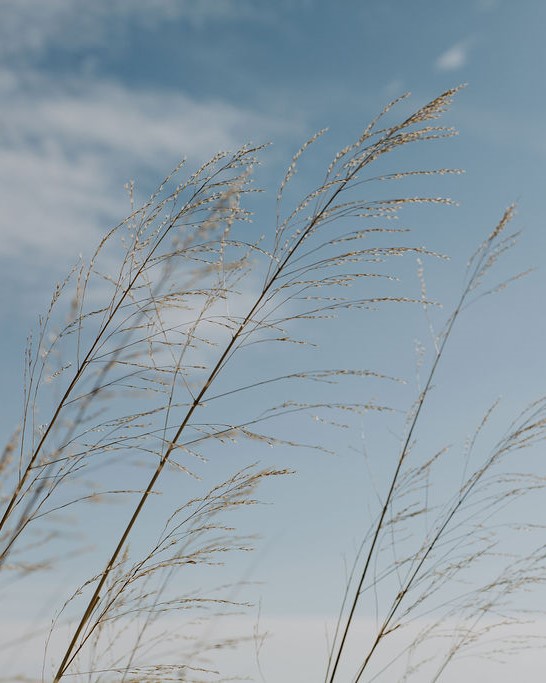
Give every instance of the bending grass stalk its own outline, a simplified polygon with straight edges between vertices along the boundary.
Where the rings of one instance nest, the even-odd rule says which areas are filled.
[[[163,241],[185,210],[207,185],[206,180],[194,193],[191,198],[170,223],[156,242],[134,275],[116,303],[109,312],[107,319],[90,347],[58,404],[48,425],[41,437],[25,469],[19,479],[0,521],[0,533],[20,499],[19,497],[32,470],[36,464],[39,456],[48,437],[56,423],[65,405],[89,363],[94,353],[115,317],[118,311],[134,288],[147,265],[161,245]],[[21,518],[21,522],[16,530],[0,554],[0,566],[4,563],[15,541],[24,527],[25,513]],[[118,228],[112,229],[111,234]]]
[[[344,176],[329,186],[334,188],[321,207],[317,208],[304,229],[295,233],[292,244],[287,244],[286,253],[273,273],[268,276],[260,295],[236,330],[195,398],[158,464],[98,582],[55,675],[54,683],[61,680],[93,631],[93,627],[79,640],[101,598],[101,592],[121,553],[132,530],[135,525],[146,502],[193,414],[201,404],[208,390],[225,364],[236,350],[250,323],[254,323],[254,315],[267,300],[268,295],[301,245],[316,229],[325,218],[330,218],[329,212],[336,212],[335,200],[351,183],[362,169],[380,155],[400,145],[414,140],[433,138],[445,135],[445,129],[429,127],[416,132],[400,133],[408,126],[435,118],[442,112],[458,89],[451,89],[431,102],[397,126],[388,129],[382,137],[362,154],[356,153]],[[361,145],[369,134],[368,129],[355,146]],[[131,285],[135,284],[138,274],[131,281]]]
[[[504,213],[501,219],[492,232],[470,260],[470,264],[475,262],[474,269],[450,318],[444,332],[424,388],[420,394],[389,488],[377,522],[349,612],[334,659],[334,654],[339,627],[340,618],[329,658],[325,679],[325,683],[334,683],[344,651],[364,585],[380,534],[383,528],[386,515],[390,505],[403,464],[408,454],[413,434],[417,426],[421,412],[447,343],[456,321],[468,302],[468,298],[479,284],[483,276],[495,260],[491,249],[495,240],[502,232],[514,214],[514,207],[510,206]],[[397,595],[393,606],[378,633],[353,682],[358,683],[375,650],[383,637],[388,634],[388,628],[400,604],[430,553],[455,513],[474,486],[470,486],[460,499],[456,507],[448,516],[433,539],[429,547],[417,565],[406,585]]]
[[[62,331],[77,332],[77,370],[63,394],[50,421],[46,425],[24,468],[22,468],[25,435],[31,391],[27,391],[23,415],[22,436],[20,440],[20,462],[18,478],[0,521],[0,532],[14,514],[16,508],[25,501],[25,505],[12,529],[5,536],[0,554],[0,567],[3,565],[15,542],[30,522],[36,518],[35,514],[62,478],[46,491],[48,478],[42,475],[46,468],[70,457],[41,460],[40,455],[48,438],[52,438],[64,409],[81,400],[78,414],[72,421],[72,429],[65,441],[65,448],[96,393],[105,388],[100,381],[116,363],[117,357],[125,350],[123,344],[113,351],[109,361],[99,371],[94,388],[83,396],[71,398],[77,385],[86,378],[89,367],[100,358],[97,351],[119,330],[119,324],[113,324],[117,315],[133,297],[133,290],[139,288],[138,279],[142,278],[148,286],[145,270],[162,258],[155,255],[167,235],[177,226],[179,221],[202,209],[220,195],[225,200],[245,183],[249,169],[255,161],[254,153],[263,147],[244,146],[221,165],[216,165],[226,157],[228,153],[219,153],[181,184],[166,198],[153,205],[165,185],[181,168],[183,161],[164,180],[146,204],[108,232],[98,245],[92,257],[86,274],[82,277],[83,267],[79,274],[76,295],[72,305],[74,315],[70,324]],[[97,258],[106,245],[122,226],[127,225],[137,216],[141,216],[141,226],[134,226],[133,242],[128,248],[120,268],[118,280],[113,282],[115,291],[110,302],[103,309],[83,315],[84,296]],[[82,323],[87,316],[101,313],[105,314],[93,342],[82,360],[80,354]],[[161,209],[171,202],[175,206],[180,193],[191,187],[190,196],[181,209],[174,212],[156,229],[153,224]],[[49,315],[74,269],[62,285],[57,286],[46,317],[41,320],[41,334],[38,341],[41,347]],[[204,234],[219,218],[213,215],[200,223],[200,232]],[[242,167],[243,171],[234,178],[215,180],[219,174]],[[32,365],[30,358],[30,349],[26,349],[28,364],[33,366],[30,373],[30,387],[34,381],[34,373],[38,359],[38,353]],[[143,247],[142,238],[149,249],[142,261],[136,258]],[[221,201],[214,208],[220,216],[226,208]],[[191,248],[194,237],[190,235],[185,246]],[[35,396],[41,381],[41,371],[34,390]],[[151,226],[153,230],[151,236],[144,233]],[[223,194],[217,189],[227,187]],[[125,276],[129,284],[122,284]],[[31,476],[33,469],[38,472]]]

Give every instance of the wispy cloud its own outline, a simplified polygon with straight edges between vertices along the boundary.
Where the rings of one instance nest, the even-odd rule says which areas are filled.
[[[0,141],[0,182],[4,193],[0,221],[0,259],[6,280],[15,272],[18,280],[31,283],[61,276],[81,251],[84,255],[106,229],[120,220],[130,211],[124,183],[135,178],[138,198],[144,197],[182,157],[199,164],[221,149],[234,149],[247,141],[265,142],[298,128],[296,124],[268,113],[258,113],[238,100],[230,104],[226,99],[193,97],[183,90],[142,83],[137,87],[122,80],[124,76],[104,78],[85,69],[85,60],[110,49],[123,51],[125,35],[139,26],[153,32],[153,40],[158,39],[166,22],[179,21],[197,28],[211,22],[263,21],[268,12],[260,14],[251,0],[100,0],[92,3],[81,0],[3,0],[0,27],[0,97],[4,103]],[[68,69],[57,72],[48,70],[47,56],[51,50],[60,55]]]
[[[221,149],[233,149],[250,139],[261,141],[279,133],[285,124],[223,101],[199,101],[179,92],[144,89],[135,90],[113,81],[76,80],[59,84],[51,78],[35,73],[23,78],[20,73],[0,72],[0,98],[11,105],[3,111],[4,136],[0,141],[0,180],[4,196],[0,227],[0,256],[36,255],[47,262],[48,254],[69,255],[71,260],[87,244],[94,242],[99,233],[124,216],[130,207],[122,185],[131,178],[153,177],[158,180],[183,157],[199,163]]]
[[[452,71],[457,70],[465,66],[468,62],[469,46],[467,42],[461,42],[452,46],[438,57],[435,63],[436,68],[441,71]]]
[[[165,22],[183,20],[194,26],[200,26],[206,23],[216,21],[228,22],[246,20],[262,21],[269,11],[262,11],[250,0],[149,0],[61,0],[1,0],[2,20],[0,24],[0,56],[19,57],[26,61],[40,54],[50,46],[67,51],[75,47],[79,49],[99,46],[118,45],[130,26],[139,25],[148,28],[158,28]]]

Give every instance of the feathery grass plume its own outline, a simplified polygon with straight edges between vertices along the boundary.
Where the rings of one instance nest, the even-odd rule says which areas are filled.
[[[180,183],[184,162],[171,173],[147,203],[106,234],[86,266],[82,261],[56,289],[50,306],[26,352],[24,406],[17,455],[7,478],[8,488],[0,514],[0,568],[23,573],[32,565],[40,569],[35,546],[59,532],[61,515],[78,510],[95,503],[124,498],[132,509],[103,565],[60,611],[72,617],[81,609],[65,649],[55,667],[54,681],[80,675],[90,680],[115,678],[123,671],[124,680],[166,680],[167,673],[150,668],[145,632],[160,613],[221,603],[219,598],[169,592],[169,578],[191,565],[212,563],[228,549],[246,549],[222,519],[232,508],[253,501],[255,485],[286,470],[273,468],[245,470],[237,463],[223,482],[193,495],[192,480],[199,480],[207,457],[220,445],[237,447],[235,439],[248,439],[255,445],[299,445],[299,440],[279,435],[279,422],[295,414],[312,413],[321,421],[335,422],[337,415],[388,408],[370,401],[358,405],[306,395],[306,386],[337,381],[347,376],[391,379],[389,375],[359,368],[319,369],[251,377],[241,367],[251,345],[310,343],[291,334],[297,323],[334,317],[339,311],[367,309],[385,303],[423,303],[423,298],[389,294],[376,288],[395,278],[389,264],[392,257],[442,255],[395,241],[403,231],[385,225],[407,204],[452,203],[446,198],[416,196],[374,200],[362,190],[371,181],[399,180],[409,175],[446,174],[448,169],[375,175],[368,168],[380,158],[411,142],[449,137],[454,130],[430,124],[442,114],[458,89],[449,90],[395,126],[378,127],[394,102],[352,143],[335,155],[320,186],[308,192],[293,208],[284,209],[284,195],[304,151],[324,134],[316,134],[295,154],[277,195],[277,223],[272,238],[248,237],[245,227],[252,218],[240,203],[252,191],[252,170],[263,147],[245,146],[233,154],[220,153]],[[169,521],[157,543],[142,551],[128,545],[132,532],[161,487],[167,470],[179,480],[185,501],[165,513]],[[290,385],[290,400],[279,388],[280,402],[266,409],[262,399],[252,402],[257,412],[234,416],[233,394],[257,396],[263,387]],[[114,646],[117,636],[138,613],[141,622],[132,646],[123,657]],[[193,666],[191,657],[178,665],[178,673]],[[61,303],[68,299],[69,318],[63,319]],[[489,268],[489,246],[479,269]],[[207,675],[199,660],[194,667]]]
[[[115,680],[128,681],[186,680],[218,680],[217,673],[208,657],[209,653],[224,647],[234,647],[242,637],[202,642],[197,638],[186,641],[165,628],[154,631],[155,624],[162,618],[174,613],[197,613],[200,627],[209,619],[214,622],[242,611],[249,606],[221,595],[204,594],[198,588],[189,593],[172,593],[169,589],[177,571],[222,564],[227,554],[252,550],[253,538],[241,538],[227,522],[230,512],[238,507],[256,504],[253,494],[262,479],[287,473],[286,471],[248,467],[216,486],[202,498],[188,501],[175,510],[166,521],[156,541],[139,561],[131,562],[127,548],[111,572],[78,648],[79,652],[86,647],[91,652],[86,673],[115,674]],[[176,652],[176,663],[157,662],[150,665],[150,652],[157,648],[164,656],[170,654],[167,644]],[[170,679],[165,677],[175,674],[180,677]],[[185,677],[188,671],[192,672],[191,679]],[[101,577],[94,577],[90,582],[95,582]]]
[[[172,406],[162,398],[172,392],[173,378],[183,383],[193,361],[188,361],[199,322],[192,320],[195,299],[203,303],[202,317],[214,299],[223,296],[217,275],[222,259],[219,234],[223,235],[233,220],[244,220],[247,216],[236,204],[237,196],[249,190],[247,174],[257,149],[244,148],[231,157],[220,154],[163,197],[169,177],[147,204],[103,237],[87,268],[82,265],[70,274],[77,279],[70,318],[57,330],[52,314],[70,279],[57,286],[47,315],[41,320],[36,350],[28,348],[23,422],[16,479],[0,523],[3,534],[2,562],[6,559],[21,532],[39,515],[54,496],[93,461],[109,461],[106,455],[124,449],[125,453],[155,452],[162,433],[147,432],[144,426],[157,413],[165,423]],[[106,276],[101,268],[115,264],[117,235],[122,238],[121,263],[116,277]],[[148,395],[146,410],[131,413],[120,399],[134,405],[142,391]],[[49,421],[39,425],[37,414],[41,403],[56,406]],[[170,309],[188,313],[185,319],[166,321]],[[61,395],[56,403],[44,395],[53,385]],[[245,266],[243,261],[232,261],[233,273]],[[96,404],[104,398],[110,402],[105,407]],[[63,363],[50,368],[58,357]],[[174,283],[174,267],[180,280]]]
[[[446,467],[445,458],[451,450],[448,446],[428,458],[421,455],[416,434],[422,420],[422,410],[430,396],[437,371],[458,318],[469,305],[507,283],[486,290],[484,282],[499,256],[515,244],[516,234],[504,234],[515,210],[512,205],[469,261],[467,279],[460,298],[440,335],[435,339],[434,356],[427,380],[408,416],[406,432],[378,516],[366,534],[352,568],[330,650],[325,681],[349,680],[395,680],[438,680],[451,661],[479,643],[481,656],[493,655],[500,647],[495,635],[504,637],[501,648],[505,654],[510,646],[522,646],[507,627],[533,622],[531,610],[514,607],[526,591],[545,581],[546,555],[539,539],[536,550],[524,556],[506,551],[507,538],[516,538],[522,529],[542,532],[543,525],[500,522],[505,506],[546,487],[545,477],[524,469],[519,452],[546,441],[546,401],[542,398],[523,411],[485,456],[478,453],[481,437],[498,405],[498,401],[488,410],[466,447],[465,467],[459,484],[450,490],[442,480]],[[357,615],[364,605],[375,605],[377,629],[366,646],[359,640],[360,665],[351,673],[343,666],[352,649],[351,637]],[[389,654],[374,665],[374,656],[390,642]],[[400,635],[421,623],[425,624],[417,635]],[[444,491],[433,503],[435,489]],[[421,263],[419,276],[425,292]],[[393,647],[392,637],[400,637]]]

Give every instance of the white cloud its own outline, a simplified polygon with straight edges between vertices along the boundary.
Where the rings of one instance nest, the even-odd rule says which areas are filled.
[[[184,94],[171,91],[133,90],[114,82],[80,81],[56,85],[50,78],[31,75],[22,80],[8,70],[0,74],[0,97],[11,105],[3,111],[4,134],[0,141],[0,179],[4,196],[0,225],[0,255],[13,257],[23,254],[46,262],[51,254],[73,261],[78,252],[97,239],[97,235],[128,212],[129,206],[122,184],[131,179],[152,174],[160,180],[183,156],[200,163],[220,149],[233,149],[250,138],[259,141],[270,138],[283,124],[222,101],[197,101]]]
[[[0,251],[3,256],[14,257],[24,251],[32,262],[38,256],[46,261],[54,253],[61,261],[63,256],[72,255],[70,261],[88,242],[88,238],[95,235],[101,214],[111,219],[122,206],[116,201],[98,160],[89,158],[71,162],[60,150],[53,149],[45,153],[27,148],[2,150],[0,158],[0,183],[5,193],[0,221]]]
[[[193,26],[198,26],[211,21],[228,21],[249,19],[261,21],[268,13],[267,8],[260,9],[250,0],[150,0],[62,0],[1,0],[2,20],[0,24],[0,54],[21,57],[27,60],[50,46],[67,50],[76,46],[80,48],[100,45],[117,44],[131,22],[150,28],[156,28],[166,22],[183,19]]]
[[[28,96],[24,93],[16,93],[12,115],[8,121],[12,138],[24,143],[34,139],[44,144],[50,142],[69,148],[80,157],[88,153],[98,155],[102,153],[114,154],[135,160],[164,164],[166,159],[172,161],[184,155],[194,158],[211,155],[220,148],[236,146],[244,132],[266,127],[260,117],[222,101],[201,102],[175,91],[134,90],[113,82],[88,82],[77,85],[73,83],[57,89],[49,80],[44,87]]]
[[[469,49],[467,43],[457,43],[439,56],[435,64],[436,68],[441,71],[451,71],[459,69],[466,65],[468,58]]]

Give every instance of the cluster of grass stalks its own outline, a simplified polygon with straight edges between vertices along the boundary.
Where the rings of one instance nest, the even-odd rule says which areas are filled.
[[[244,207],[261,147],[246,146],[233,154],[221,153],[182,180],[185,164],[173,170],[150,200],[104,236],[88,263],[79,263],[56,289],[50,305],[26,351],[22,420],[1,457],[0,566],[5,587],[48,571],[58,558],[80,552],[82,542],[62,530],[73,517],[82,531],[105,522],[96,509],[112,500],[124,500],[123,514],[108,520],[107,544],[116,526],[115,544],[96,549],[86,562],[94,565],[85,584],[75,585],[65,603],[56,606],[46,644],[42,680],[200,681],[221,680],[210,653],[236,645],[236,637],[210,642],[169,632],[177,653],[175,661],[160,659],[166,639],[160,620],[173,613],[217,620],[244,607],[231,590],[202,592],[195,580],[226,561],[230,554],[252,550],[253,538],[237,533],[238,509],[257,503],[256,490],[263,482],[289,473],[288,469],[239,460],[238,443],[246,440],[254,446],[307,447],[326,450],[319,437],[306,445],[282,430],[283,421],[307,413],[335,423],[339,416],[388,409],[375,401],[341,402],[314,392],[317,382],[329,386],[350,377],[391,380],[386,374],[360,367],[305,369],[270,376],[267,363],[247,365],[246,358],[267,348],[267,359],[280,347],[312,341],[313,324],[325,324],[343,310],[360,317],[370,308],[392,304],[430,307],[424,288],[420,298],[389,293],[394,257],[438,257],[426,248],[411,246],[390,221],[408,203],[450,203],[447,199],[423,196],[371,199],[367,182],[454,172],[447,169],[375,175],[377,160],[413,142],[449,137],[453,131],[436,123],[457,90],[449,90],[396,125],[382,125],[391,103],[354,141],[335,155],[320,185],[287,209],[286,190],[306,149],[323,135],[324,130],[307,141],[293,158],[277,195],[275,234],[249,237],[251,214]],[[539,550],[526,558],[496,555],[498,539],[486,522],[509,500],[543,487],[541,477],[505,466],[513,453],[542,441],[546,433],[546,405],[541,400],[522,413],[484,458],[479,440],[495,409],[483,418],[466,451],[467,469],[450,497],[434,500],[434,483],[445,465],[446,450],[431,455],[420,452],[416,439],[437,372],[453,330],[466,307],[489,292],[489,272],[518,236],[510,233],[511,207],[471,258],[464,290],[443,332],[435,338],[434,355],[426,381],[410,411],[387,489],[379,495],[378,511],[354,561],[327,662],[325,681],[394,680],[391,667],[405,661],[402,680],[438,680],[450,661],[493,628],[488,618],[501,604],[507,608],[496,623],[502,627],[519,617],[507,609],[512,596],[542,580],[545,558]],[[368,644],[357,643],[358,667],[350,672],[346,660],[354,661],[355,645],[351,638],[357,614],[374,605],[378,628]],[[423,629],[376,667],[376,656],[394,635],[425,618]],[[433,661],[421,652],[436,639],[442,642]],[[163,515],[163,527],[156,530],[147,511]],[[478,571],[495,556],[494,575]],[[60,633],[65,645],[47,649]],[[446,623],[460,623],[446,635]],[[217,457],[226,448],[230,458]]]

